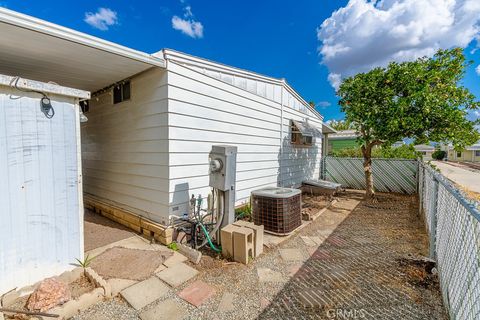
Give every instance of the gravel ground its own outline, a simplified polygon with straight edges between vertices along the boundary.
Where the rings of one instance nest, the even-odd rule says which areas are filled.
[[[120,298],[115,298],[110,300],[99,303],[93,306],[79,315],[71,319],[76,320],[111,320],[115,319],[130,320],[135,320],[139,319],[136,311],[132,308],[124,301]]]
[[[247,266],[222,260],[218,258],[205,256],[199,265],[190,265],[200,271],[196,279],[200,279],[215,288],[216,295],[198,308],[194,307],[178,297],[177,293],[190,284],[191,281],[178,288],[172,289],[167,296],[145,307],[144,311],[167,299],[174,299],[188,314],[187,319],[260,319],[324,318],[326,304],[313,311],[302,307],[296,299],[297,291],[313,286],[318,290],[330,289],[324,293],[331,295],[337,294],[339,308],[358,306],[358,301],[351,301],[351,305],[345,304],[349,299],[347,295],[349,290],[368,301],[364,307],[368,319],[389,319],[389,312],[397,312],[397,316],[391,319],[421,319],[440,319],[444,318],[442,303],[435,277],[429,278],[429,284],[420,286],[410,285],[411,279],[405,279],[404,272],[395,260],[408,253],[419,255],[425,254],[426,246],[425,235],[411,205],[413,198],[405,196],[385,196],[395,201],[384,203],[385,207],[369,208],[361,201],[361,192],[346,192],[333,207],[311,224],[276,247],[266,248],[263,254]],[[137,319],[137,313],[118,298],[112,301],[100,303],[75,318],[77,320],[120,319]],[[281,277],[280,282],[259,282],[257,268],[267,268],[280,273]],[[301,236],[321,237],[336,228],[336,232],[317,248],[307,247]],[[303,254],[303,261],[284,261],[278,250],[283,248],[294,248]],[[218,307],[224,293],[232,293],[235,297],[233,311],[219,312]],[[383,212],[389,212],[389,216],[402,225],[401,229],[391,222],[383,224]],[[347,278],[332,281],[339,271],[349,269]],[[327,250],[332,255],[325,259],[312,256],[323,250]],[[390,300],[392,297],[402,302],[393,306]],[[357,284],[363,291],[351,291]],[[371,245],[378,237],[380,245]],[[395,211],[399,211],[399,217],[395,216]],[[384,273],[382,267],[389,272]],[[379,288],[385,292],[377,292]]]

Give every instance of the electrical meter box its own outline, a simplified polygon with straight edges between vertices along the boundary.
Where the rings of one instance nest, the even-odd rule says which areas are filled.
[[[213,145],[209,157],[209,165],[210,169],[209,180],[209,186],[221,190],[221,191],[234,190],[236,175],[236,165],[237,147],[229,145]]]

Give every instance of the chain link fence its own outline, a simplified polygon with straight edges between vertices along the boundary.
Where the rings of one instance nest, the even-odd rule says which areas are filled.
[[[424,163],[419,161],[418,187],[420,206],[420,212],[423,216],[430,239],[430,256],[437,261],[437,265],[443,299],[451,319],[480,319],[480,213],[475,203],[467,200],[446,178]]]

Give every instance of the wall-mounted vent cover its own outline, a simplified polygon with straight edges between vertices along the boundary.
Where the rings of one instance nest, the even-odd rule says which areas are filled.
[[[297,189],[271,187],[257,190],[252,192],[252,212],[254,223],[257,225],[264,225],[264,230],[267,232],[278,235],[288,235],[301,225],[302,218],[301,213],[301,191]]]

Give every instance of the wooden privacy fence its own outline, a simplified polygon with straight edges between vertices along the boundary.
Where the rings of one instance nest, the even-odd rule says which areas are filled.
[[[375,190],[381,192],[392,192],[408,194],[413,194],[417,192],[417,182],[418,164],[417,160],[395,159],[382,159],[376,158],[372,160],[372,170]],[[331,157],[327,156],[322,159],[322,177],[323,179],[340,183],[345,187],[355,189],[366,189],[365,177],[362,158],[349,158]]]

